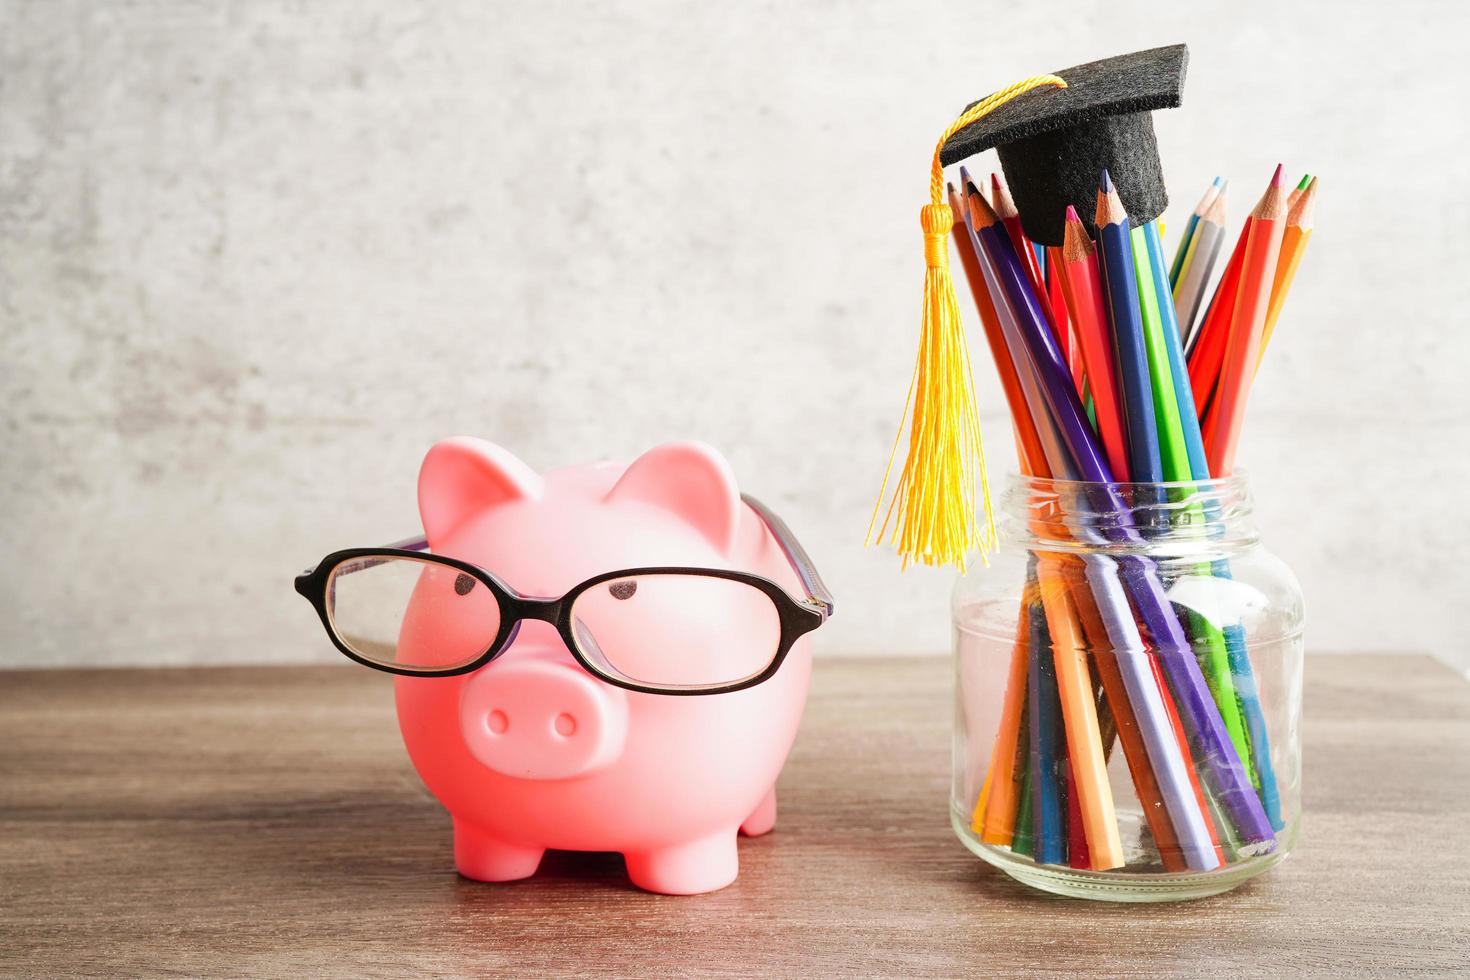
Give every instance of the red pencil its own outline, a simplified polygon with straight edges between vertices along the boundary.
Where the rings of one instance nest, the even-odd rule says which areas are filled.
[[[1069,206],[1066,215],[1064,243],[1053,262],[1054,281],[1060,281],[1064,298],[1077,338],[1093,399],[1099,432],[1114,478],[1120,482],[1129,482],[1126,440],[1119,393],[1119,382],[1109,329],[1109,319],[1103,295],[1095,248],[1075,208]]]
[[[1075,771],[1069,759],[1066,767],[1067,795],[1068,862],[1070,867],[1081,869],[1091,869],[1092,865],[1084,827]]]
[[[1228,476],[1232,471],[1251,383],[1259,358],[1272,285],[1285,229],[1287,212],[1282,167],[1278,165],[1270,186],[1253,212],[1240,278],[1239,290],[1219,379],[1209,413],[1213,421],[1203,434],[1210,473],[1218,477]]]
[[[1185,767],[1212,844],[1222,866],[1227,862],[1215,828],[1193,758],[1188,739],[1178,712],[1154,651],[1149,649],[1149,658],[1155,679],[1159,687],[1165,708],[1185,762]]]
[[[1195,335],[1186,361],[1197,413],[1203,423],[1223,363],[1229,328],[1233,316],[1251,221],[1248,217],[1202,322]]]
[[[993,208],[1002,222],[1033,287],[1048,321],[1055,333],[1057,323],[1050,304],[1046,287],[1032,243],[1025,234],[1020,221],[1018,210],[1005,185],[998,174],[992,173],[992,198]],[[1065,359],[1069,350],[1063,335],[1059,334],[1057,338]]]
[[[1083,396],[1085,388],[1085,375],[1084,364],[1063,292],[1059,267],[1061,263],[1061,248],[1049,245],[1046,249],[1047,260],[1044,275],[1046,280],[1048,300],[1054,314],[1058,339],[1065,338],[1061,345],[1078,395]]]

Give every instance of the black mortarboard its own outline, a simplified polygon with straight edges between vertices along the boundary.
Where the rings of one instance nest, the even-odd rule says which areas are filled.
[[[995,147],[1027,236],[1042,245],[1062,245],[1066,205],[1074,205],[1081,216],[1093,215],[1100,172],[1106,167],[1132,220],[1141,224],[1161,215],[1168,203],[1150,111],[1180,106],[1188,54],[1186,45],[1180,44],[1105,59],[1056,72],[1067,84],[1066,89],[1037,88],[1023,94],[949,137],[939,157],[946,166]]]

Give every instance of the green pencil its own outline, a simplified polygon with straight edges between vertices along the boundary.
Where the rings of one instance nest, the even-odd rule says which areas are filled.
[[[1131,229],[1130,237],[1137,282],[1164,481],[1189,482],[1193,477],[1164,334],[1160,298],[1164,291],[1158,288],[1144,226]],[[1256,778],[1251,762],[1250,743],[1237,700],[1227,647],[1223,633],[1216,625],[1192,610],[1187,610],[1187,620],[1198,658],[1228,733],[1253,783]],[[1203,520],[1203,514],[1197,503],[1187,508],[1190,521]],[[1208,563],[1197,566],[1194,572],[1207,576],[1211,574]]]
[[[1181,420],[1179,416],[1172,374],[1165,349],[1158,295],[1142,225],[1131,228],[1130,237],[1152,394],[1164,481],[1190,480],[1190,468]]]
[[[1034,855],[1034,838],[1032,826],[1032,809],[1031,796],[1032,773],[1028,752],[1014,827],[1011,849],[1014,853],[1029,856]]]

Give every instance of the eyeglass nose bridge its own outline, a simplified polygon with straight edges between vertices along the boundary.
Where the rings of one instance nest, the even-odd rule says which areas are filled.
[[[558,598],[517,596],[512,599],[512,607],[509,611],[512,616],[519,621],[533,620],[548,623],[554,627],[558,625],[563,601]]]

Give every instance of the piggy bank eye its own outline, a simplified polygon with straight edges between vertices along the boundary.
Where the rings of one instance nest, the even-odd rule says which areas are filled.
[[[632,597],[637,590],[637,581],[627,580],[613,583],[609,587],[609,591],[612,596],[619,600],[626,600]]]
[[[475,579],[471,576],[465,573],[460,573],[456,579],[454,585],[454,589],[457,595],[463,596],[469,593],[474,587],[475,583]]]

